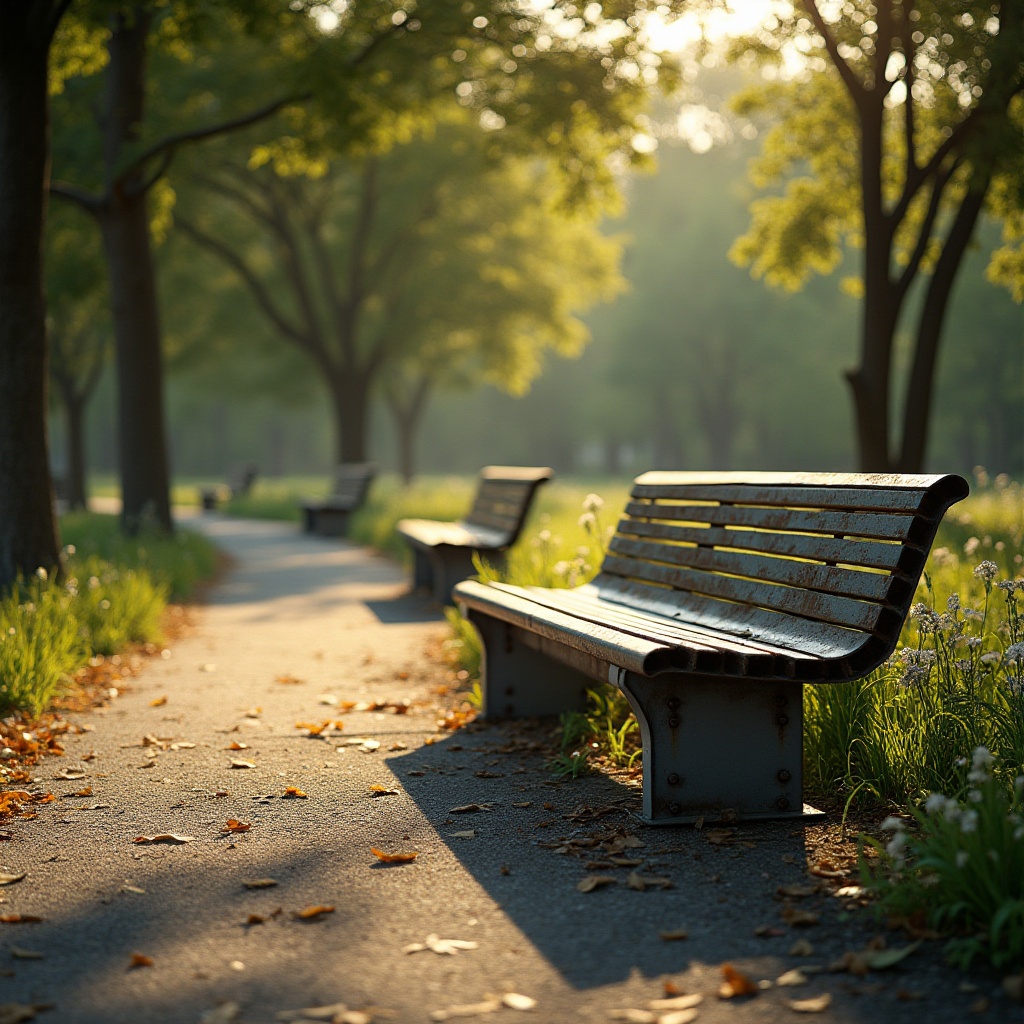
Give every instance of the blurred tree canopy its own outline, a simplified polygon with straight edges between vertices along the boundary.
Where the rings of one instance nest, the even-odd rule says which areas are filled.
[[[242,164],[229,156],[197,162],[193,178],[199,189],[183,190],[176,218],[182,230],[233,270],[274,330],[308,357],[333,403],[337,461],[366,461],[369,409],[382,386],[401,430],[406,472],[411,474],[413,436],[431,391],[487,381],[511,392],[522,392],[540,371],[546,348],[564,355],[577,353],[588,335],[574,313],[618,289],[619,245],[599,233],[591,214],[565,207],[560,182],[549,163],[516,155],[496,160],[492,133],[457,105],[431,129],[382,153],[317,165],[304,162],[295,174],[259,164],[261,153]]]
[[[989,278],[1008,287],[1018,301],[1024,299],[1024,8],[1022,0],[948,3],[943,0],[849,0],[833,4],[804,0],[790,8],[778,8],[760,33],[735,45],[734,55],[772,70],[774,79],[741,92],[733,104],[738,112],[770,124],[750,178],[761,190],[783,189],[752,202],[750,228],[733,246],[732,257],[772,284],[796,290],[814,273],[830,274],[840,263],[845,245],[863,249],[861,275],[845,283],[862,301],[859,364],[847,373],[854,405],[861,469],[919,471],[924,462],[938,352],[953,286],[983,210],[1002,221],[1004,235],[989,264]],[[896,340],[902,329],[913,341],[899,415],[893,400]]]

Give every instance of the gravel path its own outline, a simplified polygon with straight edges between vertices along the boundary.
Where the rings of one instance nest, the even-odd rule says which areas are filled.
[[[193,521],[234,559],[234,566],[196,615],[197,625],[162,658],[154,658],[107,710],[73,717],[89,731],[67,738],[67,757],[39,764],[36,787],[61,797],[31,821],[15,821],[0,851],[4,869],[27,877],[2,889],[2,913],[38,916],[42,922],[0,925],[0,1004],[52,1005],[36,1019],[55,1024],[95,1024],[305,1020],[425,1022],[472,1003],[479,1021],[604,1022],[706,1023],[804,1020],[791,1001],[832,1001],[810,1020],[834,1022],[1024,1022],[1024,1009],[1005,1000],[996,978],[959,976],[943,968],[937,943],[925,943],[893,968],[861,975],[824,969],[868,944],[877,930],[870,913],[806,870],[813,832],[790,824],[761,825],[726,833],[642,826],[635,787],[600,774],[563,784],[544,769],[546,724],[474,727],[449,734],[437,728],[445,670],[431,653],[445,634],[441,614],[407,591],[400,568],[351,544],[297,535],[293,526],[208,515]],[[717,996],[726,961],[762,987],[756,995],[726,1000]],[[703,995],[696,1007],[650,1005],[666,996]],[[371,849],[418,855],[409,863],[382,864]],[[589,893],[576,888],[589,873],[615,879]],[[800,966],[806,983],[781,987],[776,980]],[[630,873],[671,882],[629,888]],[[162,835],[189,837],[189,842],[137,842]],[[331,1012],[288,1016],[287,1011],[326,1006]],[[0,1005],[0,1022],[28,1019]],[[889,932],[889,946],[906,946],[906,937]]]

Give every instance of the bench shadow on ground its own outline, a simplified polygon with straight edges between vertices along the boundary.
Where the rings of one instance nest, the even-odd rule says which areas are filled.
[[[777,887],[806,881],[806,828],[798,821],[739,824],[734,843],[710,844],[708,828],[648,826],[640,818],[640,789],[600,773],[561,782],[545,767],[545,755],[529,743],[557,726],[557,721],[536,720],[475,728],[388,760],[389,768],[463,866],[547,961],[576,989],[591,989],[639,975],[651,978],[682,972],[692,965],[718,965],[727,961],[782,958],[797,936],[782,928],[774,941],[755,936],[755,927],[781,925]],[[600,841],[618,836],[644,844],[620,850],[618,856],[643,862],[634,866],[612,864]],[[632,869],[646,876],[672,879],[670,888],[631,889],[626,883]],[[612,876],[616,881],[594,892],[580,892],[576,885],[589,874]],[[660,933],[688,932],[686,941],[666,941]],[[488,809],[473,811],[453,810],[475,804]],[[458,834],[475,831],[473,838],[460,838]]]
[[[387,625],[414,623],[439,622],[443,620],[443,610],[425,591],[407,591],[393,598],[378,600],[368,600],[363,603],[380,622]]]

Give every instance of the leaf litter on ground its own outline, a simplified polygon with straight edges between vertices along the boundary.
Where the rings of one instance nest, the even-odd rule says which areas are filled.
[[[479,944],[474,941],[458,939],[443,939],[434,933],[430,933],[422,943],[411,943],[403,948],[403,953],[410,954],[428,950],[441,955],[457,955],[459,951],[477,949]]]

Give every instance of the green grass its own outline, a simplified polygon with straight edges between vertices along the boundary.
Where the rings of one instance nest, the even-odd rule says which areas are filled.
[[[129,540],[121,535],[115,517],[88,513],[72,513],[61,519],[62,538],[66,545],[63,572],[58,581],[37,577],[19,583],[0,599],[0,716],[16,712],[37,716],[66,685],[70,675],[95,655],[111,655],[134,643],[157,643],[161,641],[161,619],[168,600],[182,600],[216,570],[216,552],[206,540],[184,530],[174,537],[145,533]]]

